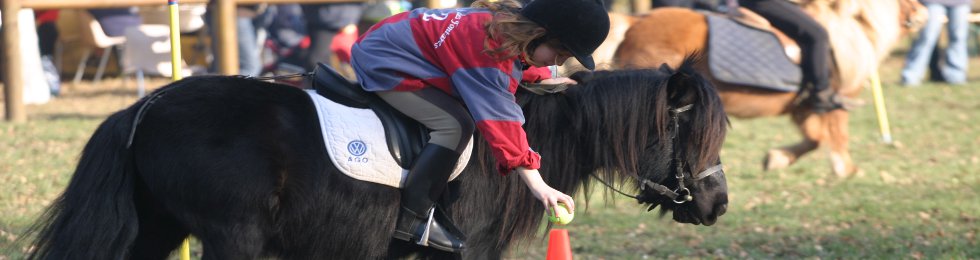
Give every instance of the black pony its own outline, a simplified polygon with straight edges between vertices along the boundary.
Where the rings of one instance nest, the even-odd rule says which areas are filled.
[[[400,193],[393,187],[355,180],[339,172],[326,156],[314,107],[306,93],[293,87],[238,77],[208,76],[183,79],[157,90],[166,92],[157,99],[144,99],[113,115],[100,125],[85,147],[68,187],[33,228],[38,233],[31,259],[164,259],[190,234],[203,242],[203,259],[251,259],[269,257],[288,259],[373,259],[418,254],[423,257],[444,257],[435,251],[392,240]],[[521,90],[517,97],[524,110],[530,145],[544,157],[541,173],[547,183],[567,194],[590,190],[595,180],[638,193],[637,199],[651,209],[659,205],[663,214],[673,210],[674,221],[711,225],[727,208],[727,187],[718,156],[728,123],[714,88],[687,64],[679,70],[628,70],[575,74],[580,83],[561,93],[539,96]],[[477,142],[471,162],[454,184],[455,198],[445,206],[468,238],[464,258],[500,258],[512,243],[532,238],[542,223],[543,208],[517,176],[499,176],[485,142]],[[145,102],[155,102],[141,110]],[[694,201],[684,202],[688,194]]]

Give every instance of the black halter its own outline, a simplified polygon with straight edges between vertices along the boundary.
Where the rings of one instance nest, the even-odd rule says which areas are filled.
[[[677,204],[681,204],[693,200],[690,190],[685,187],[684,181],[685,175],[692,175],[691,178],[695,181],[705,178],[722,169],[722,165],[720,163],[710,167],[696,174],[688,174],[684,166],[684,162],[677,153],[678,142],[675,142],[679,129],[679,123],[678,114],[691,110],[694,104],[691,104],[677,108],[669,110],[671,118],[671,124],[668,129],[670,146],[668,152],[673,155],[672,162],[676,165],[674,177],[678,180],[678,187],[672,190],[663,185],[642,177],[635,176],[641,183],[641,192],[649,187],[654,190],[659,194],[667,197]],[[617,192],[625,196],[639,200],[639,195],[629,195],[615,188],[604,181],[593,173],[592,176],[604,185]]]

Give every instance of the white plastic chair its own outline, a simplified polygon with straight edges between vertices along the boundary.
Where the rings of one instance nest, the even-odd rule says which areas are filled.
[[[121,63],[123,75],[135,75],[137,80],[139,95],[142,96],[144,88],[142,82],[143,75],[167,77],[172,77],[171,48],[169,34],[169,26],[156,24],[143,24],[143,25],[127,28],[124,33],[126,39],[123,50],[122,61]],[[194,70],[201,70],[197,68],[186,66],[186,62],[181,61],[183,66],[181,72],[184,77],[192,75]]]
[[[195,32],[201,29],[205,26],[204,15],[207,10],[206,4],[181,4],[179,7],[179,29],[181,33],[190,33]],[[140,8],[139,13],[143,24],[150,24],[169,25],[170,16],[168,7],[162,5],[160,6],[149,6]]]
[[[80,19],[81,30],[84,32],[81,33],[82,39],[85,43],[90,44],[95,48],[103,50],[103,52],[94,79],[95,84],[100,82],[105,70],[105,68],[112,51],[125,43],[126,38],[121,36],[113,37],[106,35],[100,24],[92,15],[84,11],[82,11],[77,14]],[[83,52],[83,54],[76,71],[73,82],[75,85],[79,84],[84,73],[87,62],[93,52],[93,48],[86,48]]]

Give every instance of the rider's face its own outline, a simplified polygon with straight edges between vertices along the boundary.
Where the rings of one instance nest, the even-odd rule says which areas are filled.
[[[553,44],[548,43],[540,45],[535,49],[531,55],[531,59],[535,64],[539,64],[543,66],[562,65],[570,57],[572,57],[572,54],[562,48],[554,46]]]

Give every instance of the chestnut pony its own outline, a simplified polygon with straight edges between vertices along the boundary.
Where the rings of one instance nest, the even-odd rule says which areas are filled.
[[[858,95],[862,86],[902,36],[914,30],[915,24],[920,24],[925,12],[924,7],[913,0],[838,0],[820,1],[812,0],[803,2],[803,8],[828,29],[836,67],[832,69],[832,87],[845,97],[854,97]],[[803,139],[798,143],[772,149],[768,152],[764,164],[765,169],[775,169],[787,167],[803,155],[816,149],[821,144],[829,147],[833,172],[843,178],[857,171],[848,150],[848,111],[838,110],[823,114],[816,114],[804,107],[795,105],[796,92],[777,92],[740,85],[728,84],[714,80],[728,115],[743,118],[789,115],[801,132]],[[637,19],[623,37],[613,59],[617,67],[657,67],[664,63],[675,66],[687,55],[694,52],[707,52],[708,26],[705,15],[691,10],[675,8],[659,8]],[[707,58],[695,66],[711,76],[707,69]]]

